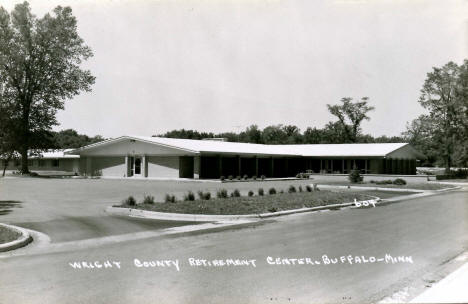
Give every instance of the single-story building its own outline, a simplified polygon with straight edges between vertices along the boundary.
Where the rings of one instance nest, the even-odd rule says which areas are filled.
[[[229,142],[216,140],[198,140],[134,136],[123,136],[64,152],[67,155],[79,157],[79,174],[90,176],[171,178],[212,178],[244,176],[290,177],[302,172],[347,174],[355,167],[365,174],[396,174],[409,175],[416,174],[416,160],[426,158],[407,143],[336,144],[317,144],[271,145]]]
[[[31,171],[62,171],[79,173],[79,155],[70,154],[66,153],[75,149],[61,149],[59,150],[49,150],[43,151],[39,153],[30,155],[28,158],[28,166]],[[12,160],[10,160],[7,165],[5,159],[2,160],[2,170],[6,165],[6,170],[21,170],[21,162],[20,158],[16,158]]]

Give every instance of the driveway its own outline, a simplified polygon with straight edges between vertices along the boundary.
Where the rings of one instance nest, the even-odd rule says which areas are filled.
[[[285,181],[224,183],[181,181],[171,181],[116,179],[64,179],[42,178],[5,178],[0,180],[0,222],[8,223],[35,230],[48,234],[53,242],[59,242],[77,240],[166,228],[191,224],[191,222],[170,222],[111,216],[104,212],[105,207],[118,203],[131,194],[140,202],[145,194],[155,196],[156,201],[162,201],[166,193],[174,194],[180,198],[189,190],[196,192],[200,190],[210,191],[214,194],[218,188],[225,188],[229,190],[238,189],[245,194],[250,190],[256,191],[260,186],[266,190],[271,187],[286,190],[291,184],[305,186],[311,181]]]

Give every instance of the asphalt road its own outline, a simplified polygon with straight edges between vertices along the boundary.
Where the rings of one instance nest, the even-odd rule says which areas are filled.
[[[216,232],[143,239],[92,248],[55,253],[0,258],[0,303],[234,303],[289,303],[332,302],[336,303],[375,302],[419,281],[429,281],[442,266],[468,248],[468,192],[457,191],[435,196],[425,197],[369,209],[352,209],[287,216],[253,226]],[[388,263],[381,262],[361,264],[340,263],[325,265],[269,265],[266,260],[267,256],[287,258],[309,258],[313,261],[321,261],[324,254],[330,257],[352,256],[383,257],[387,254],[394,256],[411,256],[413,263]],[[189,265],[189,258],[207,259],[256,259],[256,267],[248,266],[203,267]],[[122,268],[74,269],[68,263],[82,261],[108,261],[119,261]],[[179,260],[180,272],[173,267],[139,268],[134,265],[135,257],[141,261]]]

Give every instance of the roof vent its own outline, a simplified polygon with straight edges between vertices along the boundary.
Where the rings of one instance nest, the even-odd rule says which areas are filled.
[[[227,138],[203,138],[202,140],[212,141],[216,141],[227,142]]]

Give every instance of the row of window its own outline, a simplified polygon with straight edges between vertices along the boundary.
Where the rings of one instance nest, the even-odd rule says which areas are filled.
[[[28,166],[33,167],[45,167],[48,165],[52,167],[59,167],[60,164],[58,159],[47,160],[41,159],[38,159],[34,160],[28,160]],[[10,165],[12,165],[15,167],[19,167],[21,166],[21,162],[20,160],[10,161]],[[3,166],[8,166],[8,164],[7,160],[3,160]]]

